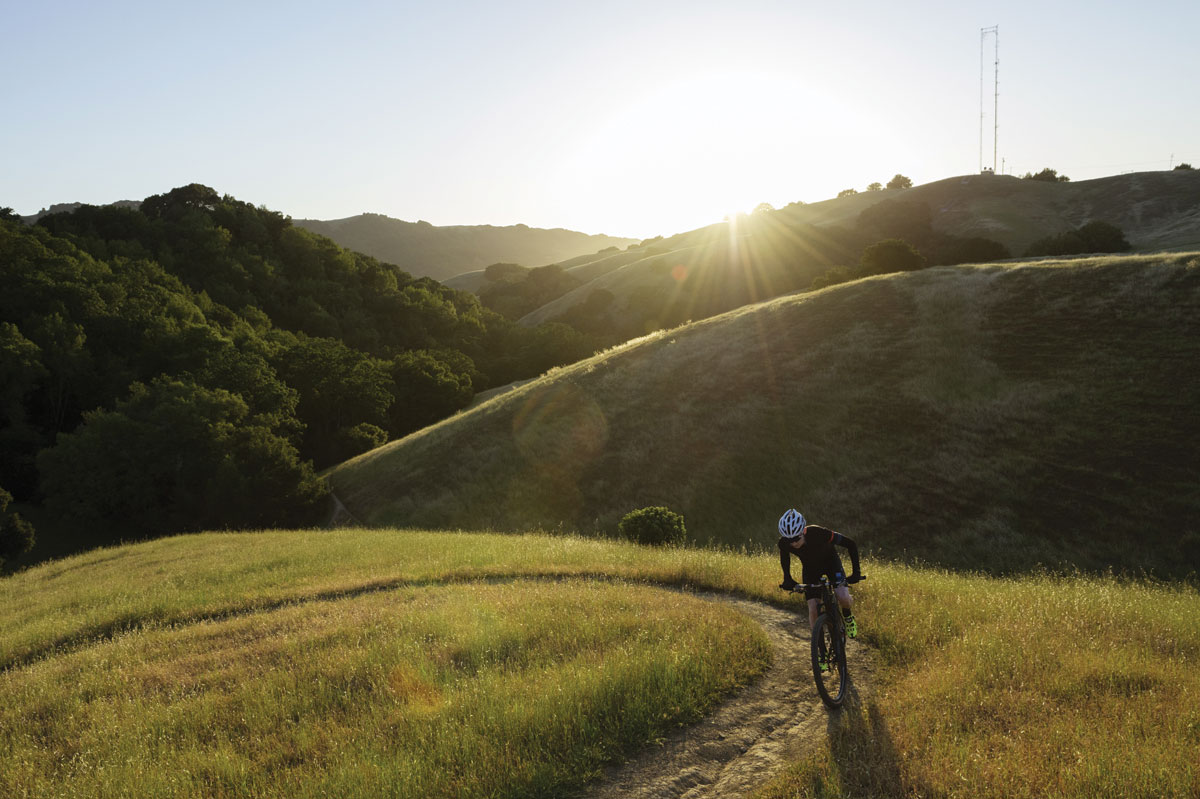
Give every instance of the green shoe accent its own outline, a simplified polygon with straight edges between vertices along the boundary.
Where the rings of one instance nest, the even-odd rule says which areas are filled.
[[[845,618],[845,624],[848,637],[852,639],[856,638],[858,633],[857,623],[854,617],[850,616]]]

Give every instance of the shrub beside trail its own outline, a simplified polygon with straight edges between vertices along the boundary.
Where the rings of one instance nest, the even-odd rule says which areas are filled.
[[[686,529],[682,516],[663,506],[655,506],[635,510],[623,517],[618,527],[620,533],[625,539],[646,545],[683,544],[687,539]]]

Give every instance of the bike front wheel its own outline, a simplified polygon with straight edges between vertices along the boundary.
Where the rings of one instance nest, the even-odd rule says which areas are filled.
[[[824,614],[818,617],[812,631],[812,667],[818,692],[825,704],[831,708],[840,707],[846,695],[849,681],[847,667],[844,637],[840,626]]]

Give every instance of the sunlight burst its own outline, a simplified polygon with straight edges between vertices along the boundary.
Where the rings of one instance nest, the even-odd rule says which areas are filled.
[[[670,234],[736,217],[767,201],[778,207],[796,200],[827,171],[841,169],[854,158],[855,135],[839,129],[865,130],[865,120],[827,90],[820,90],[784,75],[744,71],[728,71],[689,76],[647,87],[644,93],[608,115],[559,167],[559,180],[572,188],[572,198],[594,207],[627,207],[629,217],[676,219],[675,227],[657,232]]]

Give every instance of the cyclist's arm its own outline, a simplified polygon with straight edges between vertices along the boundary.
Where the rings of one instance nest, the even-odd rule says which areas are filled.
[[[834,543],[842,546],[847,549],[850,555],[852,567],[852,576],[856,576],[861,575],[859,559],[859,554],[856,542],[852,539],[839,533],[835,533]]]
[[[778,542],[778,547],[780,554],[780,564],[786,579],[790,571],[790,565],[791,549],[786,539],[781,536]]]

